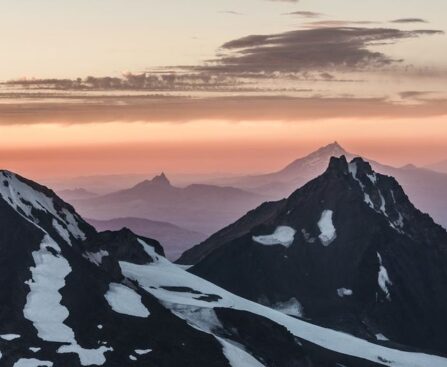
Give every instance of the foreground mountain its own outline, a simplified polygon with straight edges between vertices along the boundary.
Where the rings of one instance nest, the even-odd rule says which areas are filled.
[[[136,234],[145,237],[156,238],[163,246],[166,252],[167,259],[177,259],[185,249],[192,244],[201,242],[207,237],[203,234],[188,230],[166,222],[153,221],[148,219],[127,217],[129,218],[118,218],[107,220],[101,220],[87,219],[88,223],[94,226],[96,230],[101,231],[111,230],[116,231],[126,227]]]
[[[375,173],[367,162],[357,157],[349,164],[344,157],[332,159],[326,172],[295,192],[286,200],[268,204],[253,211],[239,221],[214,236],[214,243],[209,241],[212,251],[202,249],[201,260],[192,268],[192,272],[236,294],[326,326],[347,331],[358,336],[390,340],[404,344],[444,352],[447,338],[447,232],[427,215],[415,209],[395,179]],[[265,208],[270,208],[270,216],[263,215]],[[225,238],[217,247],[215,238]],[[246,224],[241,231],[241,222]]]
[[[174,265],[163,257],[163,250],[157,241],[135,235],[128,230],[98,233],[73,210],[50,190],[7,171],[0,171],[0,365],[19,367],[135,366],[188,367],[206,366],[227,367],[321,367],[331,366],[363,367],[378,366],[413,367],[427,366],[436,367],[447,366],[447,359],[419,352],[403,351],[408,348],[385,341],[368,341],[311,324],[232,294]]]
[[[262,175],[225,179],[220,181],[221,184],[227,184],[267,196],[275,200],[289,196],[297,188],[302,186],[325,171],[331,157],[339,157],[343,155],[349,160],[360,155],[348,152],[339,143],[335,142],[317,150],[302,158],[296,160],[277,172]],[[447,174],[417,167],[411,165],[399,168],[392,167],[363,157],[363,159],[368,160],[376,172],[395,177],[403,187],[416,206],[422,210],[428,212],[440,224],[447,228]]]
[[[105,220],[121,217],[136,217],[172,223],[188,230],[201,233],[209,234],[229,224],[253,207],[258,205],[263,199],[261,196],[236,188],[196,184],[181,188],[173,186],[164,174],[149,180],[144,181],[131,188],[95,198],[71,202],[84,217],[96,219]]]

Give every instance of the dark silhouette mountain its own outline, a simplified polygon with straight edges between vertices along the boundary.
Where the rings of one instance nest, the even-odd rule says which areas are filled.
[[[200,233],[191,231],[166,222],[153,221],[148,219],[127,217],[128,218],[117,218],[109,220],[102,220],[86,219],[92,225],[99,231],[104,231],[109,230],[116,231],[126,227],[138,235],[151,238],[155,238],[162,244],[166,251],[166,256],[170,259],[177,259],[187,247],[194,243],[198,243],[204,240],[206,236]]]
[[[375,173],[368,162],[356,157],[350,164],[344,156],[332,159],[326,172],[293,193],[287,200],[265,205],[273,209],[270,216],[264,216],[262,206],[232,226],[225,229],[226,243],[222,242],[196,264],[190,271],[243,297],[280,309],[286,309],[293,314],[323,325],[344,330],[363,337],[386,338],[399,343],[445,352],[447,331],[447,232],[427,215],[415,208],[394,178]],[[241,233],[238,225],[245,221],[249,223]]]
[[[447,364],[446,358],[425,354],[385,341],[365,340],[314,325],[237,296],[170,263],[163,255],[163,250],[157,241],[135,235],[129,230],[98,232],[81,218],[71,207],[46,188],[7,171],[0,171],[0,365],[7,367],[39,366],[52,367],[104,366],[217,367],[334,367],[338,366],[357,367],[385,366],[408,367],[422,366],[441,367]],[[390,288],[391,297],[396,296]]]
[[[115,218],[130,217],[143,218],[171,223],[194,232],[204,233],[208,235],[233,221],[264,200],[262,196],[239,189],[228,187],[222,187],[210,185],[193,184],[183,188],[173,186],[164,174],[150,180],[146,180],[129,189],[123,190],[106,195],[86,200],[78,200],[71,202],[82,215],[88,218],[106,220]]]
[[[254,192],[262,195],[266,195],[275,200],[289,196],[295,190],[324,172],[332,156],[339,157],[343,154],[349,160],[360,155],[348,152],[336,142],[334,142],[302,158],[298,159],[279,171],[269,174],[225,179],[220,182]],[[437,222],[447,228],[447,173],[443,173],[410,165],[400,168],[392,167],[367,158],[361,157],[370,162],[375,172],[393,176],[398,180],[417,207],[431,214]]]

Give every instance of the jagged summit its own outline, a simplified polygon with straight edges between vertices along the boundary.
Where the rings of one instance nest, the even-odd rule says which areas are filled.
[[[145,180],[135,185],[133,189],[137,189],[152,188],[156,187],[163,188],[169,188],[173,187],[164,172],[163,172],[159,175],[155,176],[151,179],[149,180]]]
[[[150,182],[154,184],[161,185],[171,185],[170,181],[167,177],[163,171],[160,175],[154,177]]]
[[[354,158],[354,155],[346,151],[337,141],[322,147],[306,156],[295,160],[284,168],[274,174],[280,181],[303,176],[316,176],[325,170],[331,157],[339,157],[343,155],[350,159]]]
[[[334,142],[320,148],[311,154],[311,155],[324,154],[328,154],[332,156],[339,157],[339,156],[347,153],[347,151],[336,141],[334,141]]]

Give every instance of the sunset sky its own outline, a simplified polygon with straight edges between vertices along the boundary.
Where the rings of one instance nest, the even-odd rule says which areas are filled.
[[[0,3],[0,38],[3,52],[0,62],[0,166],[34,178],[120,173],[153,173],[163,170],[175,173],[250,173],[271,171],[316,148],[336,140],[348,150],[394,165],[410,163],[425,165],[447,159],[447,7],[445,0],[381,0],[369,1],[347,0],[190,0],[133,0],[82,0],[72,1],[36,0],[5,0]]]

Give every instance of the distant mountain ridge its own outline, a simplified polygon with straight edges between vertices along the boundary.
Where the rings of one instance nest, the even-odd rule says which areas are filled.
[[[437,172],[446,173],[447,173],[447,159],[440,162],[427,166],[426,168],[437,171]]]
[[[209,234],[230,223],[263,200],[263,196],[240,189],[231,187],[224,187],[202,184],[193,184],[183,188],[172,185],[164,173],[149,180],[142,181],[131,188],[86,200],[74,200],[72,203],[83,216],[99,220],[107,220],[119,217],[134,217],[171,223],[194,232]]]

